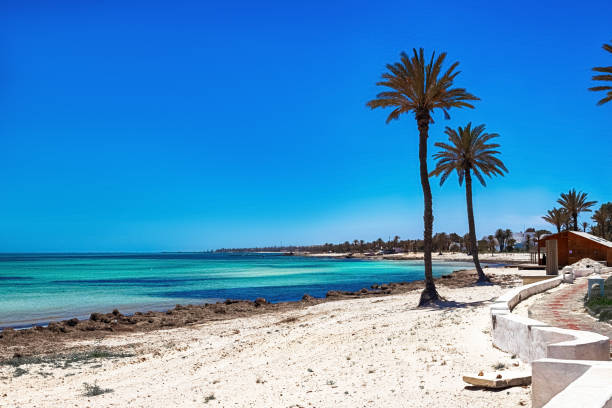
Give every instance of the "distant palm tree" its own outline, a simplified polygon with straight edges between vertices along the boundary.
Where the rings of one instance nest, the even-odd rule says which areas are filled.
[[[495,233],[495,237],[499,245],[499,248],[500,252],[503,252],[505,248],[506,239],[506,235],[504,230],[500,228],[501,229],[497,229]]]
[[[594,212],[591,218],[596,223],[596,227],[592,227],[592,230],[596,231],[598,235],[605,239],[608,239],[612,230],[612,203],[605,203],[607,204],[602,204],[600,208]]]
[[[561,228],[569,221],[569,216],[566,210],[562,208],[560,209],[555,208],[547,211],[547,215],[542,217],[542,219],[551,224],[556,226],[557,230],[557,233],[561,232]]]
[[[583,231],[586,232],[588,225],[587,221],[582,223]]]
[[[479,99],[462,88],[452,88],[454,79],[460,73],[456,70],[458,62],[453,63],[444,73],[442,67],[447,53],[441,53],[436,59],[435,52],[431,55],[430,61],[426,61],[423,48],[418,50],[414,49],[411,57],[402,51],[400,61],[386,66],[388,72],[382,73],[382,80],[376,84],[390,89],[377,94],[376,98],[366,103],[371,109],[382,108],[393,108],[386,121],[397,120],[401,114],[413,113],[417,122],[419,133],[419,154],[421,183],[424,196],[424,248],[425,288],[421,295],[419,306],[441,299],[434,285],[432,270],[432,233],[433,227],[432,196],[428,178],[427,159],[427,144],[429,124],[433,122],[432,114],[435,109],[441,109],[447,119],[449,117],[448,110],[454,107],[474,108],[468,101]]]
[[[597,81],[612,82],[612,65],[607,67],[595,67],[592,69],[593,71],[603,73],[603,75],[595,75],[591,78]],[[608,85],[598,86],[589,88],[589,90],[594,91],[607,91],[606,96],[597,103],[597,105],[602,105],[612,100],[612,86]],[[602,48],[608,52],[612,53],[612,44],[604,44]]]
[[[503,176],[508,171],[502,161],[497,157],[499,144],[490,143],[491,139],[498,137],[498,133],[484,133],[485,128],[484,124],[472,128],[470,122],[465,128],[460,127],[456,130],[447,127],[445,131],[449,138],[450,144],[442,143],[435,143],[441,150],[433,156],[437,161],[435,170],[430,175],[441,176],[440,183],[441,186],[452,172],[457,172],[460,186],[465,181],[467,209],[469,229],[473,259],[478,273],[478,281],[483,282],[489,280],[482,270],[478,257],[478,251],[472,201],[472,175],[473,173],[483,186],[487,186],[483,176],[491,177],[497,175]]]
[[[489,235],[487,238],[488,243],[488,247],[492,255],[493,255],[495,250],[496,240],[494,236],[493,235]]]
[[[578,215],[582,212],[591,212],[590,208],[598,202],[596,201],[587,201],[587,193],[579,192],[572,188],[568,193],[562,193],[560,198],[557,201],[567,212],[571,217],[573,221],[573,227],[574,231],[578,231]]]

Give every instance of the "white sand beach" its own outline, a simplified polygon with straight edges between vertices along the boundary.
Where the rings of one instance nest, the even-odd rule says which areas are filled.
[[[13,367],[0,366],[1,407],[190,407],[194,406],[249,407],[511,407],[530,405],[530,388],[517,387],[497,392],[467,388],[461,377],[465,373],[477,374],[480,370],[493,371],[492,365],[501,362],[515,370],[519,361],[491,346],[488,303],[506,289],[496,286],[481,286],[453,289],[441,286],[439,292],[448,299],[460,302],[459,306],[435,309],[416,309],[419,291],[384,297],[343,300],[324,303],[299,310],[208,323],[192,327],[107,337],[97,342],[80,343],[98,347],[121,347],[136,353],[133,357],[100,360],[86,364],[74,364],[69,368],[35,365],[21,366],[27,372],[15,378]],[[83,382],[114,390],[98,396],[85,397]],[[489,269],[488,273],[513,273],[516,269]]]
[[[494,263],[530,263],[530,254],[525,252],[514,252],[512,253],[480,253],[479,258],[481,262]],[[461,252],[444,252],[441,254],[433,252],[431,258],[435,261],[460,261],[473,262],[472,256]],[[413,260],[423,260],[423,252],[406,252],[404,253],[399,253],[368,257],[366,259]],[[349,255],[349,253],[306,253],[301,255],[312,257],[320,257],[343,258]],[[363,254],[352,254],[352,256],[358,258],[365,257]]]

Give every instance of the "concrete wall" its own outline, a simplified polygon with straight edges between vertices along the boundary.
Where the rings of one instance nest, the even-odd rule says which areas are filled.
[[[608,362],[601,362],[574,360],[542,359],[532,363],[532,389],[536,388],[537,392],[532,392],[532,403],[534,408],[544,407],[549,408],[586,407],[597,407],[612,408],[612,364]]]
[[[492,321],[492,336],[494,346],[516,355],[523,360],[532,363],[532,397],[533,407],[538,408],[568,407],[579,406],[583,408],[612,408],[612,364],[609,360],[610,354],[610,341],[607,337],[591,332],[557,328],[536,320],[512,314],[512,309],[521,301],[535,294],[543,292],[561,284],[562,276],[549,279],[513,289],[505,293],[494,302],[490,309]]]

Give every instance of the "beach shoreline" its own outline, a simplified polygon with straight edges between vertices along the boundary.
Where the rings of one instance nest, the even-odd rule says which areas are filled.
[[[408,252],[377,255],[367,255],[363,253],[354,252],[338,253],[315,253],[294,251],[296,252],[281,252],[288,256],[298,256],[318,258],[341,259],[385,260],[424,260],[423,252]],[[530,253],[516,252],[514,253],[479,253],[479,259],[481,263],[497,265],[501,264],[516,265],[530,263]],[[443,252],[442,254],[433,252],[432,255],[432,261],[449,262],[473,262],[472,256],[461,252]]]
[[[436,280],[441,293],[449,302],[426,308],[416,308],[421,287],[414,283],[400,292],[346,295],[334,299],[297,302],[296,307],[264,309],[270,305],[260,305],[257,312],[199,322],[191,326],[169,327],[146,331],[100,333],[82,338],[67,336],[61,344],[63,349],[46,348],[47,357],[40,359],[12,356],[10,364],[0,364],[0,375],[3,386],[3,401],[10,406],[122,406],[145,407],[181,406],[245,406],[258,407],[281,406],[408,406],[417,407],[433,406],[510,407],[529,404],[530,387],[513,387],[499,394],[468,386],[460,379],[463,374],[490,370],[501,363],[514,369],[521,369],[523,364],[509,355],[491,346],[488,305],[508,287],[519,284],[517,270],[512,268],[488,268],[495,285],[476,285],[474,271],[464,271]],[[84,383],[97,385],[108,392],[93,398],[85,394]],[[230,308],[243,303],[232,303],[224,306]]]
[[[269,313],[275,313],[301,309],[322,303],[347,299],[388,296],[422,289],[424,285],[423,279],[409,282],[374,283],[370,287],[355,291],[329,290],[325,297],[313,297],[307,294],[297,301],[270,303],[261,297],[253,301],[247,300],[228,299],[221,302],[190,305],[177,305],[172,309],[153,311],[142,311],[131,314],[124,314],[116,309],[110,313],[92,313],[86,321],[74,318],[18,329],[8,327],[0,331],[0,359],[18,355],[30,355],[61,350],[65,342],[95,338],[100,338],[121,333],[147,332],[172,328],[193,326],[207,322],[249,317]],[[465,269],[435,278],[436,284],[444,288],[455,288],[468,287],[475,284],[477,277],[475,269]],[[487,268],[495,285],[509,286],[516,277],[510,268]]]

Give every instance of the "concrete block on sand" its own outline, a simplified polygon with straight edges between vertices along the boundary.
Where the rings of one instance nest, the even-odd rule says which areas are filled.
[[[478,375],[475,376],[471,375],[467,375],[463,376],[463,381],[469,384],[476,386],[495,389],[512,387],[517,386],[531,385],[531,373],[524,371],[503,371],[501,372],[496,372],[484,373],[482,376]]]

